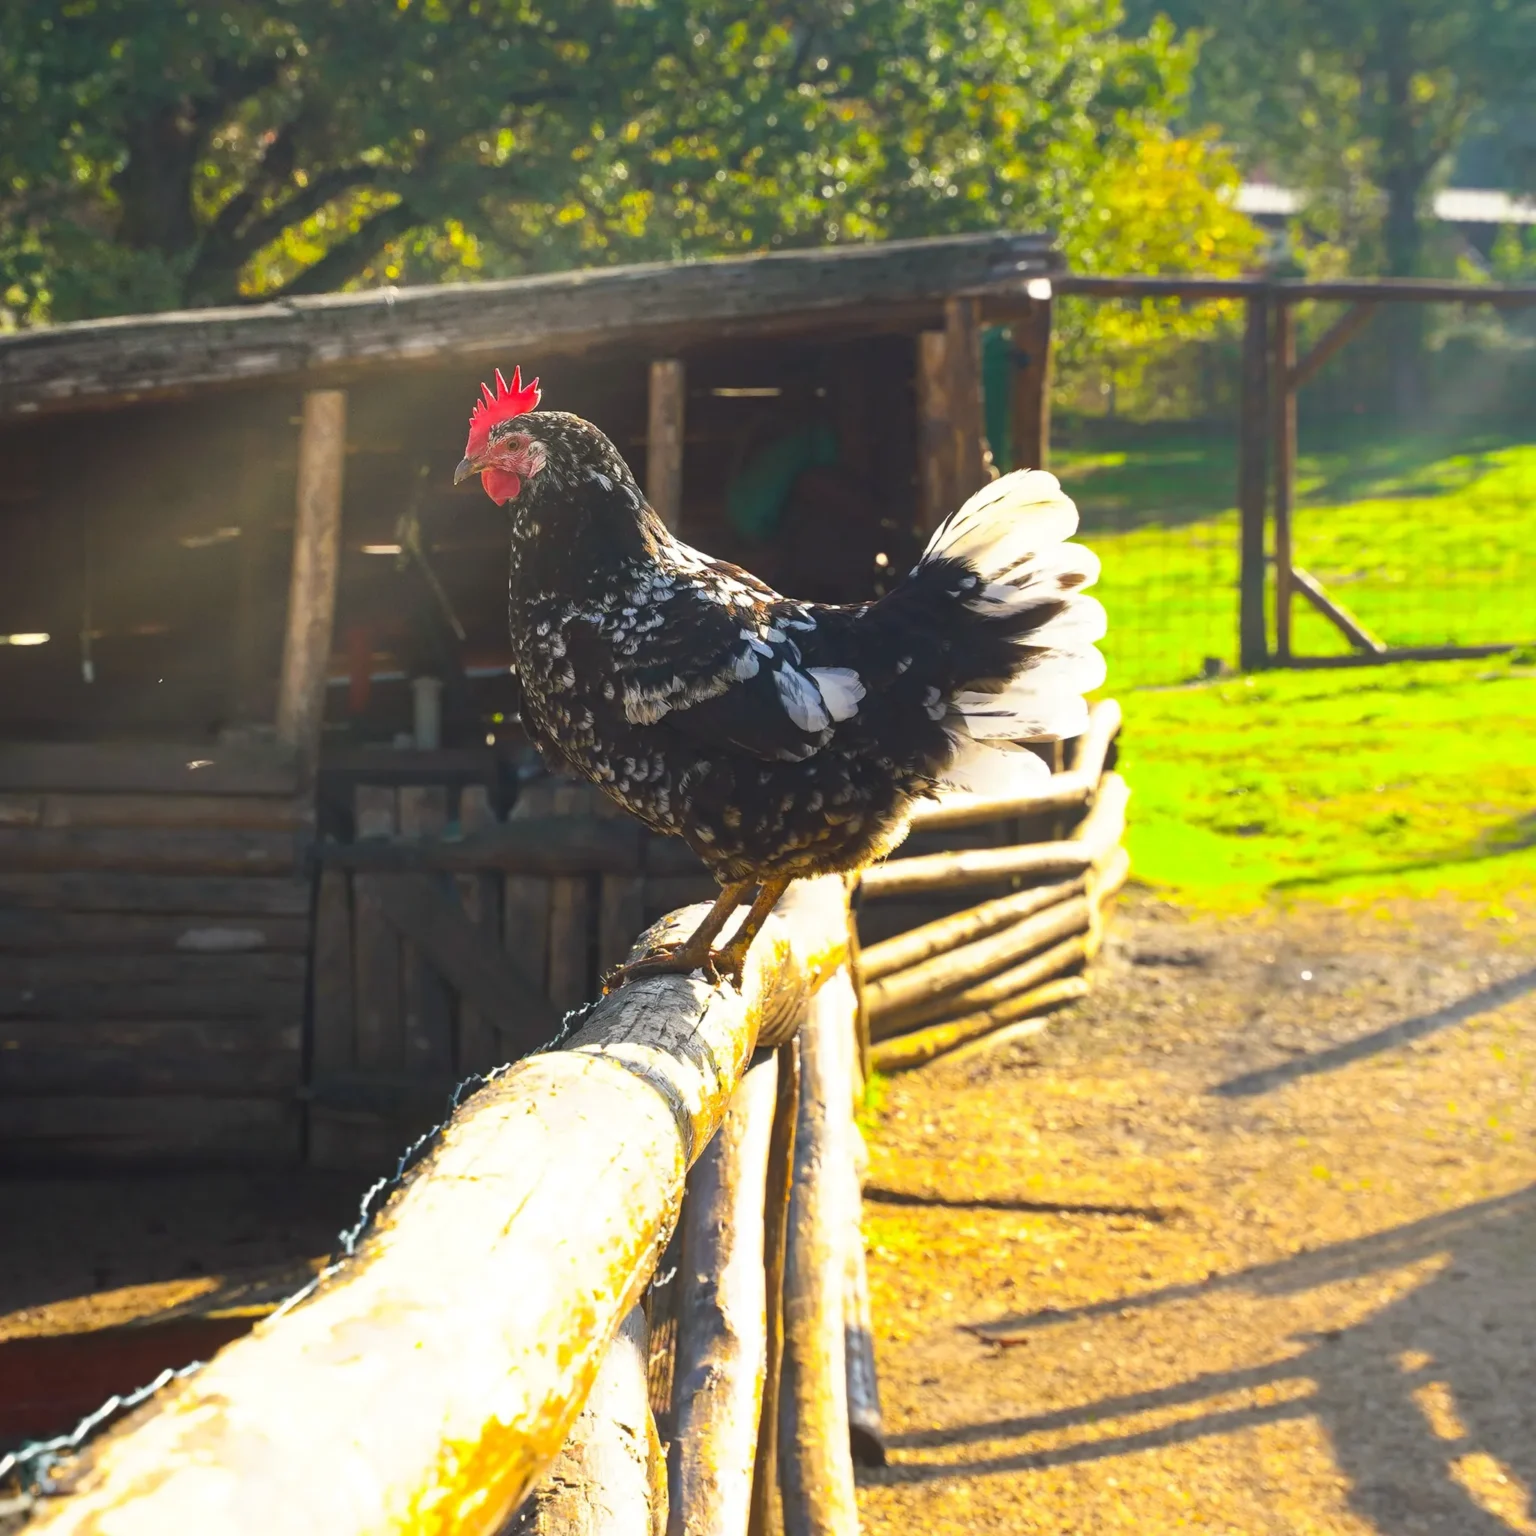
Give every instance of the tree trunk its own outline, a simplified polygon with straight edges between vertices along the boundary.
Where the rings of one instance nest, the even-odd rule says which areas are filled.
[[[1413,64],[1410,14],[1401,0],[1395,0],[1381,8],[1380,37],[1383,100],[1380,136],[1381,179],[1387,202],[1383,239],[1388,276],[1409,277],[1421,275],[1423,240],[1420,207],[1429,168],[1420,152],[1412,93]],[[1416,416],[1423,407],[1423,343],[1425,312],[1420,304],[1391,305],[1387,333],[1393,402],[1400,415]]]

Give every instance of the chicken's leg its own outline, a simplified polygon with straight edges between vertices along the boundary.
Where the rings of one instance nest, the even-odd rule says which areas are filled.
[[[751,881],[726,883],[710,910],[693,933],[684,943],[669,945],[639,959],[622,963],[604,977],[602,983],[605,994],[628,982],[647,975],[668,974],[686,974],[702,969],[712,980],[719,973],[711,953],[713,942],[732,914],[740,905],[753,885]]]
[[[731,939],[711,960],[718,974],[740,987],[748,949],[790,883],[790,878],[781,877],[764,881],[760,886],[756,897],[738,929]]]

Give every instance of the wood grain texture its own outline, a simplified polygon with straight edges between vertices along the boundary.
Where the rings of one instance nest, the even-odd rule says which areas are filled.
[[[646,452],[646,498],[670,531],[677,532],[680,526],[682,498],[686,395],[686,368],[679,358],[653,360],[649,372],[648,417]]]
[[[260,1162],[296,1165],[299,1153],[299,1117],[296,1105],[271,1098],[214,1098],[198,1096],[121,1097],[36,1095],[7,1100],[0,1115],[0,1166],[53,1169],[83,1165],[183,1162],[198,1166]]]
[[[1046,237],[996,233],[767,254],[740,258],[587,270],[497,282],[425,286],[94,323],[0,337],[0,416],[86,407],[119,400],[177,394],[220,384],[302,379],[307,387],[383,368],[576,352],[598,345],[666,344],[838,324],[885,329],[902,320],[914,330],[937,323],[943,298],[962,289],[1014,294],[1028,279],[1061,266]]]
[[[516,1514],[503,1527],[500,1536],[650,1536],[658,1513],[664,1530],[667,1510],[653,1510],[654,1464],[660,1453],[647,1391],[648,1325],[643,1307],[637,1305],[626,1315],[600,1365],[590,1393],[553,1465]],[[664,1506],[667,1488],[662,1478],[659,1491]]]
[[[867,1001],[874,982],[991,934],[1083,892],[1085,879],[1079,879],[1038,887],[986,902],[904,932],[860,952]]]
[[[299,443],[295,523],[286,630],[282,654],[276,717],[277,740],[297,755],[303,784],[317,771],[339,570],[343,487],[346,452],[347,397],[342,390],[315,390],[305,394]]]
[[[208,954],[230,954],[279,951],[306,954],[309,946],[309,925],[305,918],[249,916],[213,919],[185,914],[79,913],[54,911],[0,910],[0,953],[41,954],[56,951],[73,951]]]
[[[739,1084],[721,1126],[691,1172],[684,1207],[676,1353],[669,1509],[671,1536],[747,1536],[766,1361],[765,1192],[778,1077],[778,1054],[769,1052],[756,1061]]]
[[[1009,878],[1071,878],[1082,874],[1120,840],[1123,833],[1129,790],[1118,773],[1103,774],[1096,802],[1074,837],[1059,841],[927,855],[894,860],[867,870],[862,877],[862,889],[867,896],[886,896],[921,891],[961,889]]]
[[[851,1177],[853,994],[846,972],[840,972],[813,998],[800,1033],[801,1078],[784,1281],[784,1340],[779,1429],[779,1471],[785,1536],[857,1536],[858,1519],[850,1445],[843,1308],[848,1230],[847,1193]]]
[[[389,1202],[356,1257],[331,1274],[310,1298],[236,1343],[96,1445],[73,1492],[49,1503],[32,1525],[37,1533],[209,1531],[318,1536],[395,1531],[420,1536],[491,1536],[551,1464],[566,1439],[614,1333],[638,1299],[678,1212],[686,1169],[718,1127],[762,1028],[788,1001],[799,1014],[807,994],[845,962],[846,915],[842,880],[801,883],[752,948],[742,993],[687,977],[648,977],[603,999],[566,1047],[522,1062],[463,1104],[415,1175]],[[646,944],[675,940],[703,915],[694,908],[649,933]]]
[[[0,873],[0,907],[30,911],[64,911],[78,913],[171,913],[211,919],[254,917],[303,917],[309,910],[310,895],[308,883],[302,879],[273,877],[232,878],[65,872],[61,873]]]
[[[247,742],[223,746],[204,741],[180,743],[128,742],[0,742],[0,791],[35,790],[44,793],[76,793],[295,796],[299,788],[297,757],[292,750],[280,745]]]
[[[0,827],[0,871],[72,874],[86,872],[186,875],[272,875],[293,873],[299,868],[299,844],[293,836],[279,832],[190,828],[58,828]]]

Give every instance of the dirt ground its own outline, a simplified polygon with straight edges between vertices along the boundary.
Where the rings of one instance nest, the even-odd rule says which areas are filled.
[[[1094,996],[1039,1039],[982,1062],[940,1064],[894,1079],[874,1135],[866,1223],[891,1466],[865,1476],[860,1504],[867,1533],[1303,1533],[1462,1536],[1536,1532],[1536,913],[1443,901],[1364,910],[1320,907],[1234,918],[1196,917],[1144,895],[1123,904]]]

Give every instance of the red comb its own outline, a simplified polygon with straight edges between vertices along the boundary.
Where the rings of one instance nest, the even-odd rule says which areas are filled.
[[[473,457],[485,448],[490,430],[496,424],[537,408],[540,400],[539,380],[535,379],[525,387],[522,383],[519,368],[515,367],[510,387],[498,368],[495,374],[497,388],[494,395],[489,386],[482,384],[482,400],[476,402],[470,420],[470,429],[464,457]]]

